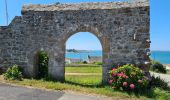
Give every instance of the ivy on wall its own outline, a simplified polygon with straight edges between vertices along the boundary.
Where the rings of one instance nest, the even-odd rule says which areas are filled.
[[[40,78],[44,78],[48,76],[48,62],[49,58],[47,53],[44,51],[40,51],[38,54],[39,61],[38,62],[38,70],[39,68],[38,73],[38,77]]]

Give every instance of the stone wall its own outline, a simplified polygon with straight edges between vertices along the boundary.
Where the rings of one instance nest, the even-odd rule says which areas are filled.
[[[10,65],[17,64],[24,68],[24,75],[31,77],[35,77],[37,75],[36,60],[36,55],[38,51],[43,50],[47,52],[49,56],[49,75],[56,79],[60,80],[64,80],[65,44],[68,38],[78,32],[90,32],[94,34],[100,41],[102,45],[103,49],[103,81],[107,81],[107,71],[111,68],[113,64],[120,64],[131,63],[144,66],[142,69],[148,72],[148,68],[146,67],[146,63],[149,62],[148,55],[150,44],[150,33],[149,35],[150,24],[149,5],[147,2],[133,3],[118,3],[111,2],[107,3],[91,3],[69,4],[43,5],[27,5],[23,6],[22,12],[22,16],[16,17],[14,19],[9,26],[4,27],[0,27],[0,66],[6,68]]]

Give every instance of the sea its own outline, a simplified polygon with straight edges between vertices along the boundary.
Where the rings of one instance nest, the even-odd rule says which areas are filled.
[[[87,50],[89,51],[76,53],[71,52],[67,52],[65,56],[67,57],[65,58],[74,58],[83,60],[83,61],[88,59],[88,55],[91,56],[101,56],[102,58],[102,51],[100,50]],[[151,57],[150,55],[151,59],[161,62],[163,64],[170,64],[170,51],[151,51]]]

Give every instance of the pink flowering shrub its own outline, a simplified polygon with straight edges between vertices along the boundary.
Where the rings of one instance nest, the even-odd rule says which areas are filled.
[[[108,81],[110,85],[114,88],[115,88],[127,91],[139,91],[145,89],[146,89],[147,86],[149,82],[147,78],[146,76],[145,78],[143,71],[133,65],[127,64],[128,65],[124,65],[117,68],[113,68],[109,73],[109,79]]]

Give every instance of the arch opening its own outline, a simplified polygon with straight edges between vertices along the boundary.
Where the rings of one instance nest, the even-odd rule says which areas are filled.
[[[48,67],[49,60],[49,56],[47,52],[43,50],[41,50],[37,52],[36,53],[34,56],[34,77],[38,79],[44,78],[48,78],[48,73],[49,65]]]
[[[89,32],[80,32],[73,34],[69,37],[67,39],[65,43],[65,81],[75,84],[84,85],[100,85],[102,82],[102,71],[103,55],[102,57],[103,52],[102,45],[99,38],[94,34]]]

